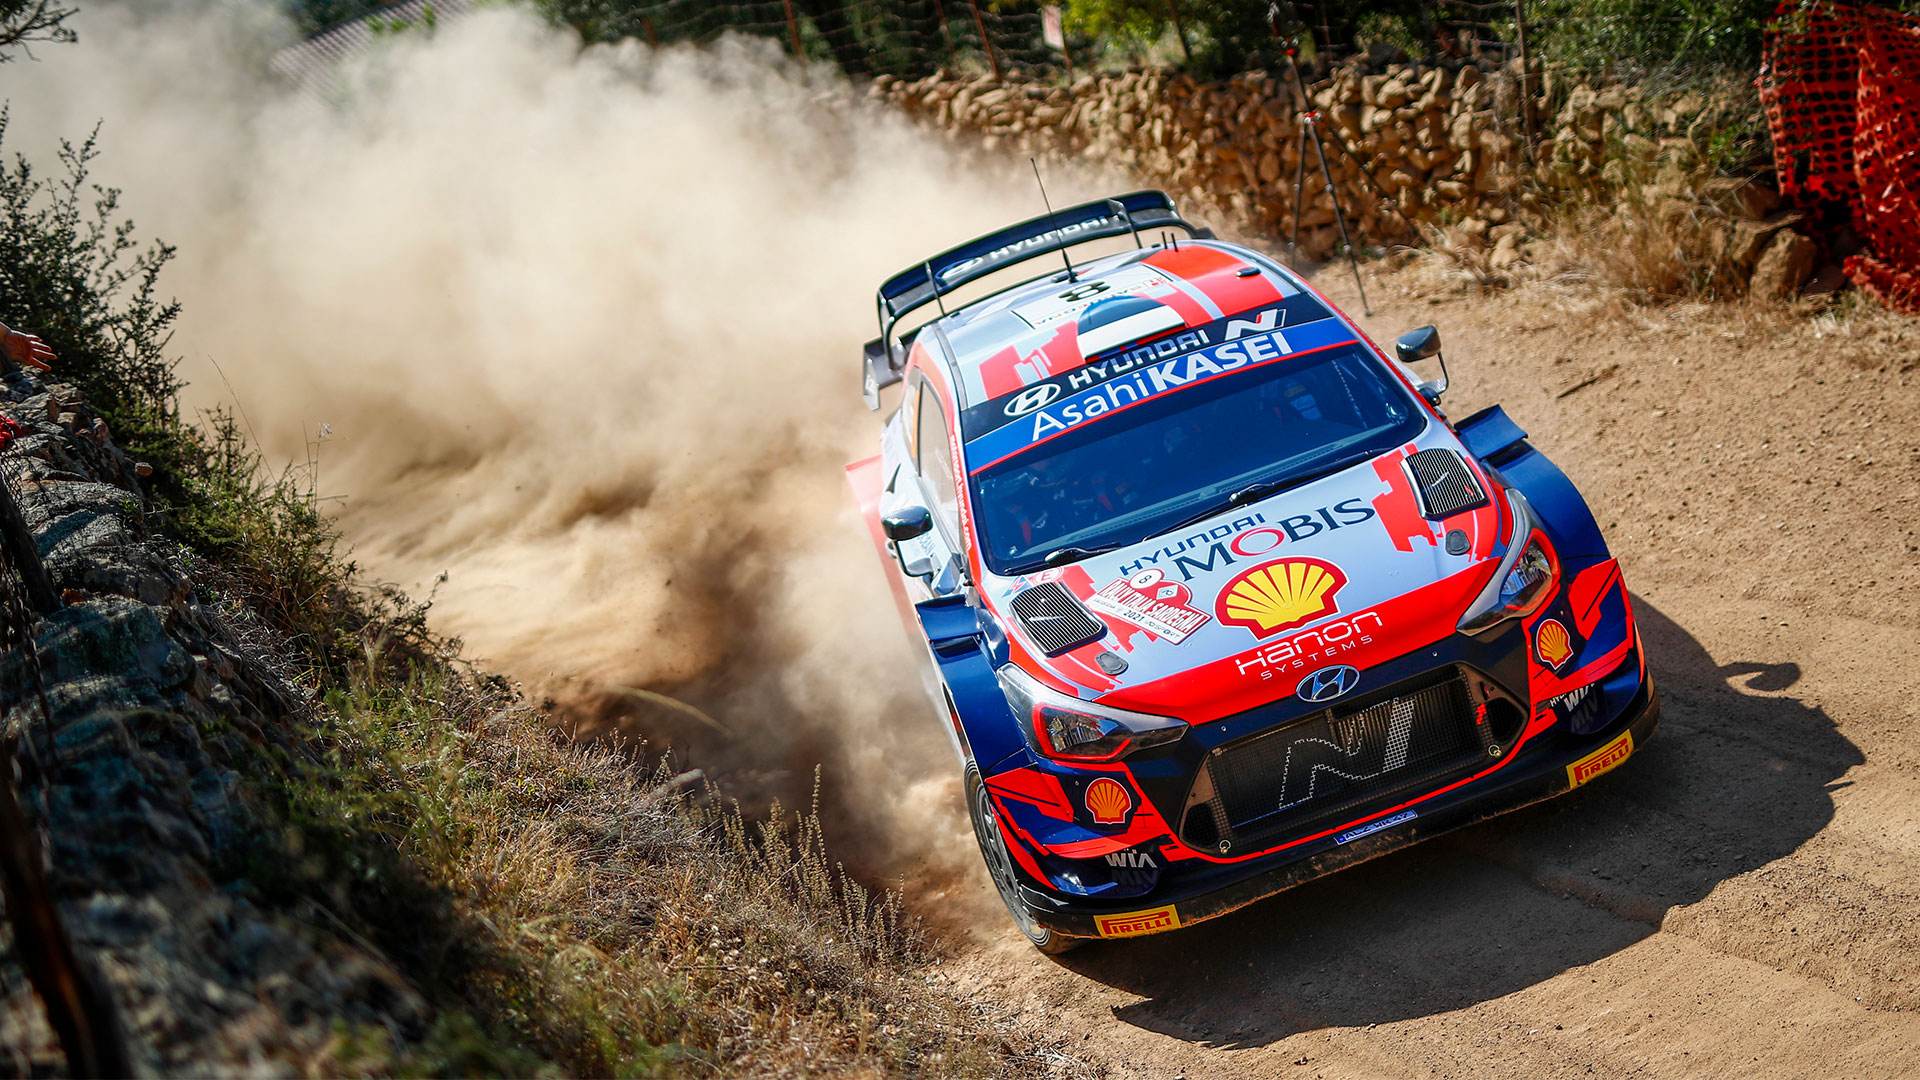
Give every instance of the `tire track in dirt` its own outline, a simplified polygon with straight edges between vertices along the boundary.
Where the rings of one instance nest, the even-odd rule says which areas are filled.
[[[1426,297],[1414,271],[1373,283],[1375,340],[1433,320],[1448,340],[1452,416],[1499,400],[1589,496],[1626,571],[1666,709],[1662,732],[1625,768],[1574,794],[1370,863],[1184,932],[1042,960],[997,924],[976,931],[953,972],[961,984],[1040,1011],[1124,1076],[1901,1076],[1920,1071],[1920,930],[1920,728],[1908,658],[1920,654],[1914,561],[1919,415],[1908,323],[1867,312],[1849,322],[1763,315],[1730,306],[1577,315],[1550,296]],[[1613,363],[1617,374],[1562,399],[1555,391]],[[1320,284],[1354,311],[1351,287],[1329,273]]]

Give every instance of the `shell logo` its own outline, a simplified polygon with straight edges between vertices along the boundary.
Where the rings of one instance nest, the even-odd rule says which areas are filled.
[[[1315,558],[1286,558],[1245,570],[1227,583],[1216,600],[1216,613],[1222,624],[1242,626],[1261,638],[1337,613],[1336,594],[1349,581],[1343,571],[1331,563]]]
[[[1536,654],[1541,663],[1557,673],[1572,656],[1572,645],[1569,633],[1560,621],[1549,619],[1539,624],[1535,632]]]
[[[1123,824],[1134,805],[1132,798],[1123,785],[1110,777],[1100,777],[1088,786],[1084,795],[1084,805],[1095,823],[1105,825]]]

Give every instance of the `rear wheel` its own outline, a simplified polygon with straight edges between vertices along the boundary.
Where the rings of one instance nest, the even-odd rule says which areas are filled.
[[[1038,923],[1021,899],[1018,890],[1016,869],[983,779],[975,766],[969,765],[967,772],[967,798],[974,832],[992,881],[1015,924],[1034,947],[1049,955],[1059,955],[1081,946],[1087,940],[1058,935]]]

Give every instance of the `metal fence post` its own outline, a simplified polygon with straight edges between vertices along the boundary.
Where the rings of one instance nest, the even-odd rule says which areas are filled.
[[[1534,105],[1531,89],[1532,76],[1527,46],[1524,9],[1524,0],[1515,0],[1515,32],[1521,68],[1520,89],[1521,118],[1525,137],[1526,159],[1531,163],[1534,159],[1535,128]]]
[[[989,36],[979,8],[978,0],[969,0],[977,31],[986,52],[992,76],[998,82],[1002,76],[998,55]]]
[[[944,7],[944,0],[934,0],[934,8],[943,46],[943,58],[948,65],[952,63],[953,42]]]
[[[800,32],[793,5],[793,0],[783,0],[790,33],[793,54],[797,60],[803,58]]]
[[[1192,62],[1191,52],[1184,31],[1178,8],[1178,0],[1166,0],[1167,6],[1175,32],[1181,46],[1186,63],[1190,66]]]

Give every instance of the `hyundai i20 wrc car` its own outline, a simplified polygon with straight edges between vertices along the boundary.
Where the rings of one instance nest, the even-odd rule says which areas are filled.
[[[1497,406],[1452,423],[1438,408],[1446,377],[1434,327],[1405,334],[1390,357],[1302,278],[1253,250],[1219,241],[1182,219],[1164,193],[1141,192],[1054,212],[936,255],[887,280],[878,290],[879,338],[865,347],[865,396],[876,409],[882,388],[903,384],[875,456],[848,471],[925,661],[929,688],[964,769],[967,805],[991,877],[1020,929],[1041,950],[1176,929],[1427,837],[1570,790],[1621,764],[1652,734],[1659,712],[1621,573],[1580,493]],[[968,283],[1058,251],[1063,267],[965,303],[950,295]],[[1065,251],[1088,241],[1133,247],[1073,264]]]

